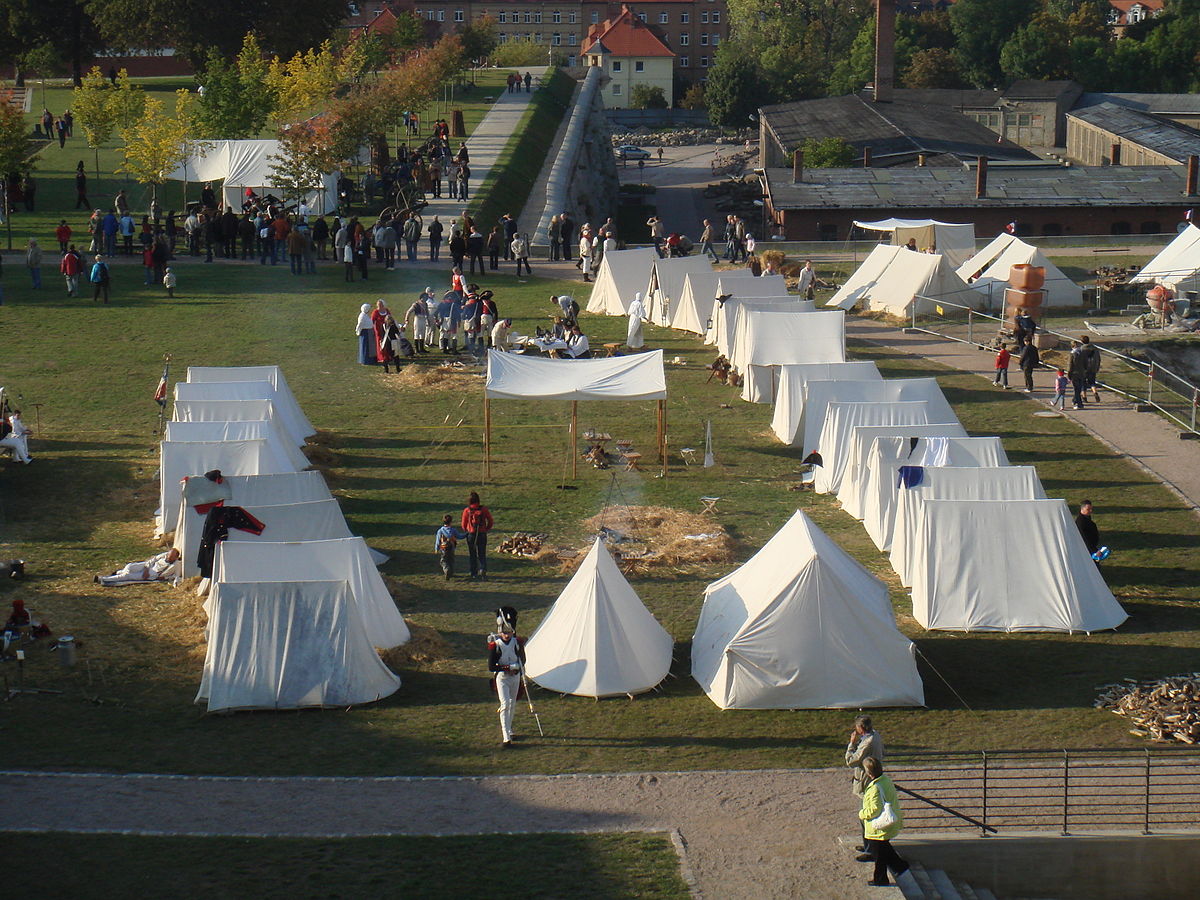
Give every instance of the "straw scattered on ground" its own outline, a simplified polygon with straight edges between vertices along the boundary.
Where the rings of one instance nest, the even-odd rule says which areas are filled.
[[[340,465],[340,456],[326,446],[309,444],[304,446],[302,450],[312,467],[323,472]]]
[[[450,645],[435,628],[416,624],[407,618],[406,622],[411,634],[411,639],[402,646],[379,651],[382,661],[394,671],[399,669],[428,664],[452,658],[454,654]]]
[[[453,365],[429,365],[413,363],[402,367],[398,373],[384,373],[382,378],[385,385],[397,390],[421,387],[443,390],[457,390],[479,387],[483,373],[466,367]]]

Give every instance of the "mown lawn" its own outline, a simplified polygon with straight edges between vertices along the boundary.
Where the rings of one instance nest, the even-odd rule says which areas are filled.
[[[1036,406],[1014,393],[993,392],[976,376],[954,373],[871,349],[887,376],[934,372],[971,434],[1000,434],[1013,463],[1036,463],[1050,496],[1092,497],[1106,541],[1116,549],[1104,572],[1132,618],[1118,633],[1087,636],[931,634],[916,626],[887,564],[860,527],[827,497],[789,492],[799,461],[769,434],[770,407],[743,403],[731,390],[705,381],[713,351],[686,335],[650,328],[649,342],[684,364],[668,366],[670,446],[702,446],[704,423],[712,421],[717,467],[682,469],[676,452],[668,477],[581,468],[574,490],[557,490],[567,464],[565,403],[495,402],[494,478],[482,485],[481,386],[412,387],[354,363],[357,304],[383,296],[401,310],[416,291],[445,277],[429,269],[405,269],[348,286],[330,263],[316,277],[294,278],[283,267],[183,261],[176,301],[140,284],[140,270],[118,266],[112,307],[66,298],[54,277],[36,297],[18,267],[8,267],[0,325],[8,339],[0,365],[0,382],[22,398],[30,423],[39,402],[41,423],[31,467],[0,465],[0,554],[28,558],[30,580],[0,585],[0,603],[21,595],[59,632],[84,643],[81,665],[69,672],[38,646],[25,666],[29,682],[65,693],[23,697],[6,706],[6,731],[21,738],[5,761],[13,768],[255,774],[422,774],[725,768],[839,764],[847,711],[720,712],[689,677],[688,646],[706,584],[731,566],[705,565],[638,576],[632,584],[677,641],[673,674],[658,694],[598,702],[534,692],[547,735],[502,754],[484,663],[484,641],[498,604],[516,605],[530,631],[567,581],[554,565],[496,558],[488,583],[443,582],[431,551],[431,534],[444,513],[460,510],[468,490],[479,489],[497,517],[497,534],[544,530],[558,543],[584,542],[581,520],[601,512],[610,497],[698,511],[700,496],[722,496],[719,517],[746,558],[799,506],[891,587],[901,625],[921,649],[929,709],[882,711],[877,715],[893,749],[1133,745],[1122,719],[1091,709],[1096,685],[1123,677],[1145,677],[1193,670],[1200,641],[1200,566],[1194,554],[1196,522],[1167,491],[1064,419],[1034,418]],[[91,585],[91,574],[150,553],[156,458],[154,391],[164,351],[174,354],[173,376],[182,379],[186,365],[281,364],[308,417],[332,438],[329,479],[354,530],[392,557],[386,567],[406,616],[441,633],[450,647],[448,657],[404,668],[402,689],[382,703],[353,710],[207,717],[192,704],[204,655],[198,599],[161,585],[104,591]],[[546,320],[551,291],[587,295],[580,284],[537,280],[521,286],[508,271],[482,280],[522,331]],[[649,403],[580,406],[580,423],[652,447],[655,411]],[[593,345],[624,336],[624,320],[586,317]],[[534,722],[521,710],[517,727],[529,738]]]
[[[543,900],[576,895],[585,879],[588,897],[681,900],[690,896],[668,837],[658,834],[551,834],[444,837],[383,837],[331,839],[202,837],[139,837],[123,835],[4,833],[4,842],[24,860],[53,860],[53,870],[34,864],[12,866],[5,880],[10,896],[28,896],[49,890],[53,895],[85,898],[190,896],[203,884],[205,896],[216,898],[418,897],[439,900],[486,896],[496,891],[497,880],[519,878],[521,896]]]

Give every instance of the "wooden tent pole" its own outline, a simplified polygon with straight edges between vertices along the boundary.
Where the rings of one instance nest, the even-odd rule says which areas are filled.
[[[577,419],[578,403],[573,399],[571,409],[570,436],[570,443],[572,463],[572,477],[574,481],[578,476],[578,461],[579,455],[577,451]]]
[[[491,472],[491,462],[490,458],[491,442],[491,418],[490,399],[485,396],[483,409],[484,423],[484,481],[490,480]]]

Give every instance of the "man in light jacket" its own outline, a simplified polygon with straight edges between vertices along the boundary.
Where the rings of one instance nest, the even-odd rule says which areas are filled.
[[[863,761],[869,757],[883,762],[884,748],[882,737],[873,727],[872,719],[864,714],[856,717],[845,753],[845,764],[852,769],[852,791],[859,803],[871,779],[863,769]],[[861,861],[873,861],[874,857],[869,853],[864,831],[863,843],[857,848],[862,854],[857,858]]]

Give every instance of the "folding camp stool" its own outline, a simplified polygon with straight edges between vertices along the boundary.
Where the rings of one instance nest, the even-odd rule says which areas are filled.
[[[695,448],[685,447],[680,449],[680,453],[685,465],[691,465],[696,463],[697,461]]]
[[[626,470],[631,471],[640,471],[639,464],[642,454],[630,451],[623,454],[623,457],[626,463]]]
[[[723,498],[719,497],[699,497],[700,501],[705,505],[701,514],[714,514],[718,512],[717,507],[718,502]]]

